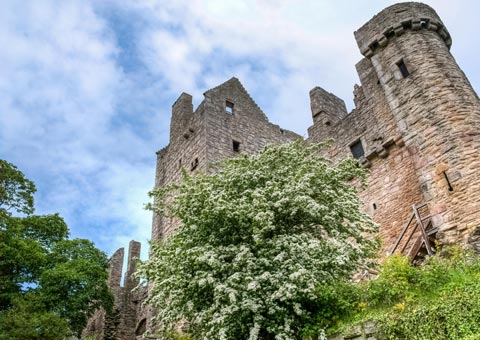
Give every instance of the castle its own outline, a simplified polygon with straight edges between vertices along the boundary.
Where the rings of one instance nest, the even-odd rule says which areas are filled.
[[[308,130],[308,142],[332,141],[325,152],[333,161],[346,157],[357,158],[361,166],[368,168],[367,186],[360,193],[365,209],[380,226],[380,237],[383,241],[382,256],[395,252],[404,252],[414,257],[434,251],[431,242],[435,240],[442,244],[459,243],[480,250],[480,99],[449,51],[452,41],[448,31],[435,11],[425,4],[409,2],[393,5],[380,12],[353,34],[363,57],[356,65],[361,84],[354,87],[354,109],[348,113],[344,101],[323,89],[316,87],[310,91],[311,111],[314,123]],[[296,134],[272,124],[236,78],[232,78],[224,83],[206,92],[200,105],[194,110],[191,96],[183,92],[173,105],[169,145],[157,152],[156,188],[179,179],[182,167],[193,173],[215,171],[217,161],[243,153],[256,153],[269,143],[284,143],[300,137]],[[117,328],[115,339],[135,339],[150,327],[148,312],[139,302],[142,298],[128,291],[134,282],[127,278],[124,288],[119,286],[121,271],[120,254],[112,256],[111,281],[118,303],[118,319],[116,326],[99,314],[90,320],[89,327],[100,338],[108,327]],[[154,215],[151,240],[163,239],[176,226],[177,222]],[[133,253],[139,250],[139,244],[132,243]],[[128,274],[134,270],[131,256]]]

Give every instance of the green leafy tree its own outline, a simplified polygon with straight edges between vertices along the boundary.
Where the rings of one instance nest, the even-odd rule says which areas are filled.
[[[97,249],[92,242],[82,239],[69,240],[69,230],[63,219],[57,214],[39,216],[30,214],[34,212],[33,199],[35,187],[14,165],[0,159],[0,245],[0,339],[14,340],[19,339],[62,339],[71,334],[79,335],[86,323],[88,317],[97,309],[103,306],[109,309],[112,304],[112,297],[107,286],[107,256]]]
[[[150,207],[159,214],[176,218],[181,222],[181,226],[163,241],[152,243],[151,258],[140,267],[140,272],[151,284],[150,302],[157,310],[163,334],[173,334],[180,324],[186,324],[187,332],[195,339],[297,339],[305,324],[318,321],[320,311],[325,311],[323,323],[326,327],[333,319],[325,303],[331,300],[334,285],[344,281],[368,262],[375,252],[376,242],[366,236],[377,229],[370,218],[360,210],[360,202],[352,178],[364,179],[364,172],[352,158],[335,165],[319,155],[319,147],[300,142],[267,147],[257,156],[243,156],[226,161],[216,174],[189,176],[184,172],[182,182],[152,191],[156,203]]]
[[[14,165],[4,160],[0,160],[0,212],[4,213],[12,209],[27,214],[33,213],[34,209],[34,200],[33,195],[36,190],[34,183],[26,178],[22,172]]]

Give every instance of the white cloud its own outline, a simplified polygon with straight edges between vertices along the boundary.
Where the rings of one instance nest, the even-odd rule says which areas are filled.
[[[117,47],[103,19],[96,14],[90,4],[83,2],[32,2],[27,5],[13,2],[5,3],[2,9],[0,28],[0,44],[5,47],[0,56],[0,71],[2,78],[0,85],[0,149],[3,157],[16,164],[32,179],[38,184],[37,213],[60,212],[71,226],[73,236],[103,240],[102,248],[110,252],[119,246],[116,235],[109,228],[116,223],[122,226],[121,234],[128,238],[146,237],[149,233],[150,213],[143,211],[142,207],[147,198],[146,194],[153,184],[152,166],[148,167],[141,163],[124,164],[128,154],[138,154],[131,159],[137,160],[146,154],[154,155],[143,139],[121,126],[112,129],[113,120],[117,117],[118,94],[123,93],[126,80],[122,71],[116,63]]]

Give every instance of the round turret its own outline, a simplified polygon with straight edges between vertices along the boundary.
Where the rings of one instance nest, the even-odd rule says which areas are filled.
[[[441,20],[432,8],[424,4],[411,2],[393,5],[383,10],[358,30],[355,35],[361,53],[370,60],[398,127],[407,146],[414,158],[419,186],[434,218],[434,225],[439,228],[441,240],[446,243],[464,241],[468,238],[471,228],[480,225],[480,128],[480,100],[449,50],[452,42],[450,35]]]

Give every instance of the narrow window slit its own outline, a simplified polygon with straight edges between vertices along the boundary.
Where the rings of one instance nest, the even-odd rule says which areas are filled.
[[[234,103],[232,101],[226,100],[226,113],[231,114],[233,114]]]
[[[443,174],[448,185],[448,191],[453,191],[453,188],[448,177],[445,170],[444,172],[443,170]]]
[[[410,74],[402,58],[397,64],[398,67],[404,79],[405,78]]]
[[[193,162],[191,164],[191,171],[195,170],[197,167],[199,163],[199,162],[198,158],[195,158]]]

